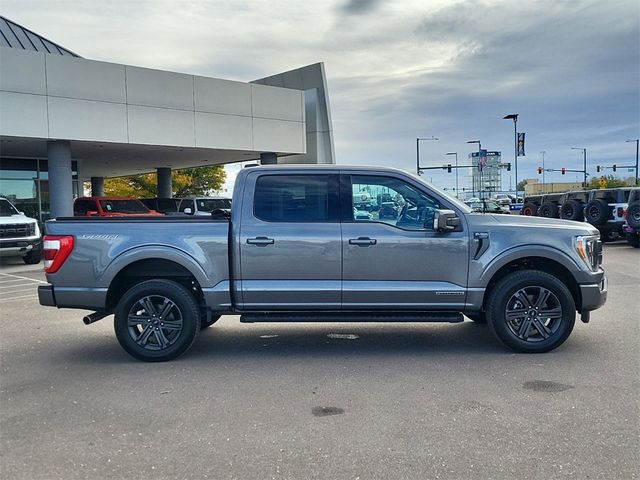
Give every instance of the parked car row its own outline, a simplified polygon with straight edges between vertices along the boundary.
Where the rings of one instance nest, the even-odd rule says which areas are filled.
[[[640,187],[625,187],[538,195],[525,197],[523,207],[520,214],[530,216],[537,216],[587,222],[596,227],[600,232],[602,241],[612,241],[626,236],[630,244],[637,248],[638,240],[638,223],[640,223],[640,191]],[[631,217],[628,212],[630,206],[633,206]],[[636,224],[635,228],[631,223]]]
[[[225,216],[229,213],[231,206],[231,199],[223,197],[156,198],[137,199],[128,197],[104,196],[100,197],[79,197],[74,202],[74,216],[97,216],[102,217],[125,216],[194,215],[198,216],[207,215]]]

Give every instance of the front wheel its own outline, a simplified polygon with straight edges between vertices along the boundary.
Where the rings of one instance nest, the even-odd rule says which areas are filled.
[[[115,310],[114,330],[119,343],[130,355],[140,360],[152,362],[168,361],[178,357],[191,347],[200,328],[200,314],[198,305],[189,290],[177,282],[162,279],[145,281],[129,289],[122,297]]]
[[[520,352],[533,353],[547,352],[560,346],[569,336],[575,324],[575,303],[569,290],[559,279],[545,272],[533,270],[524,270],[508,274],[495,285],[489,295],[487,307],[488,322],[492,330],[499,340],[512,349]]]

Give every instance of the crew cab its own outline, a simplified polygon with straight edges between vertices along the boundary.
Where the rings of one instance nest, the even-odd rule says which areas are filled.
[[[113,313],[116,336],[123,348],[135,358],[152,362],[173,359],[189,349],[199,332],[225,314],[241,314],[240,322],[332,322],[336,321],[405,322],[463,322],[463,314],[477,322],[488,323],[497,338],[509,347],[521,352],[545,352],[560,346],[573,330],[577,310],[586,323],[590,312],[605,303],[608,285],[601,265],[602,253],[597,229],[588,224],[545,218],[474,213],[465,205],[408,173],[386,167],[292,166],[259,166],[242,170],[236,180],[230,218],[226,220],[204,217],[59,218],[47,222],[44,243],[46,284],[39,287],[39,300],[42,305],[96,310],[83,319],[87,325]],[[376,214],[358,215],[353,202],[354,192],[389,192],[402,206],[396,217],[382,220]]]

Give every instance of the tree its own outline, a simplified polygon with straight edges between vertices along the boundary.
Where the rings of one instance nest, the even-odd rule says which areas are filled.
[[[227,176],[222,165],[189,168],[172,171],[172,185],[173,195],[177,197],[192,195],[206,195],[211,191],[220,190]],[[157,197],[157,177],[156,172],[138,175],[105,179],[104,185],[105,195],[120,196],[126,196],[142,198]]]
[[[528,180],[524,179],[526,180],[519,181],[517,185],[517,190],[520,191],[524,191],[525,187],[528,183]]]
[[[627,186],[627,182],[611,175],[605,175],[607,176],[595,177],[591,178],[588,184],[588,189],[601,189],[601,182],[603,178],[606,183],[605,187],[602,188],[611,188],[622,187]]]

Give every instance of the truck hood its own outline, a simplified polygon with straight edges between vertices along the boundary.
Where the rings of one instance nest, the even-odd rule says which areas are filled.
[[[489,230],[494,229],[502,229],[506,228],[519,230],[526,229],[535,229],[540,232],[541,227],[551,230],[556,234],[563,230],[570,235],[598,235],[599,233],[597,229],[588,223],[567,220],[521,215],[499,215],[489,214],[474,213],[466,215],[470,226],[474,229],[485,228]]]
[[[5,224],[27,224],[36,223],[36,220],[21,214],[16,214],[8,216],[0,216],[0,225]]]

